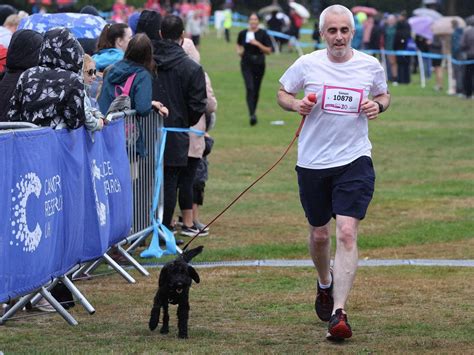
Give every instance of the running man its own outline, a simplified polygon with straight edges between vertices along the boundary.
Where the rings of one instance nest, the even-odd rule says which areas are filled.
[[[284,73],[280,80],[281,87],[278,92],[278,103],[284,110],[296,112],[307,117],[299,137],[298,150],[297,173],[301,203],[309,224],[309,250],[318,274],[317,293],[315,304],[316,313],[322,321],[329,322],[327,339],[337,341],[352,337],[352,332],[345,309],[347,300],[354,281],[358,263],[357,235],[359,222],[364,218],[374,190],[375,174],[371,158],[371,144],[368,137],[368,121],[375,119],[388,108],[390,101],[384,71],[377,59],[351,48],[351,42],[355,32],[353,15],[345,6],[334,5],[327,8],[321,13],[319,27],[322,38],[326,41],[327,48],[301,57]],[[331,216],[336,219],[336,250],[333,268],[330,267],[330,228]],[[309,100],[309,93],[316,93],[316,103]],[[306,96],[297,100],[296,95],[303,90]]]

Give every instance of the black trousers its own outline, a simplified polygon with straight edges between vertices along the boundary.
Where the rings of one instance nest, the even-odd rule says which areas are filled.
[[[163,224],[168,228],[170,228],[176,205],[178,199],[179,198],[179,203],[181,209],[192,209],[193,201],[193,185],[195,173],[200,159],[198,158],[188,158],[188,165],[183,167],[165,166],[164,171],[163,191],[164,189]],[[179,190],[179,197],[178,197],[178,188]]]
[[[397,56],[398,74],[398,82],[401,84],[409,84],[410,82],[410,57],[404,56]]]
[[[246,88],[246,98],[249,114],[250,116],[254,115],[256,110],[259,98],[259,93],[265,70],[265,64],[258,64],[258,65],[241,62],[241,70],[244,80]]]
[[[467,97],[472,97],[473,90],[474,72],[474,64],[469,64],[465,66],[464,86],[464,90]],[[471,58],[470,60],[474,59],[474,58]]]

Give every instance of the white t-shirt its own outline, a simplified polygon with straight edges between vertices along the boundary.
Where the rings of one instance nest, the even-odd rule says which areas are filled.
[[[383,68],[376,58],[355,50],[351,59],[343,63],[334,63],[329,60],[326,49],[312,52],[299,58],[283,75],[280,79],[283,89],[289,93],[296,94],[303,89],[305,94],[316,93],[317,97],[317,103],[306,119],[298,140],[298,166],[311,169],[324,169],[345,165],[362,156],[371,156],[371,144],[368,137],[368,120],[366,115],[361,111],[360,106],[361,101],[369,96],[376,96],[387,93],[387,85]]]

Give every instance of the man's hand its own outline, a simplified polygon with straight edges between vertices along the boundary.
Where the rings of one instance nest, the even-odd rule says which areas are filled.
[[[315,94],[314,93],[310,93],[301,100],[295,100],[295,111],[299,113],[300,115],[304,116],[309,115],[314,106],[317,102],[317,98]]]
[[[364,99],[361,104],[362,113],[363,112],[364,112],[369,120],[372,120],[377,118],[379,113],[379,106],[376,102],[372,100]]]

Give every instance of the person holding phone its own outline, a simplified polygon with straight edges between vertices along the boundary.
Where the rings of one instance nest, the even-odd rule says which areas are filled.
[[[256,108],[258,103],[260,87],[265,71],[265,55],[272,53],[272,47],[271,40],[266,31],[259,28],[259,19],[256,13],[252,13],[249,18],[248,22],[249,26],[248,29],[241,31],[238,36],[237,43],[237,52],[241,57],[241,70],[244,80],[246,88],[246,98],[250,119],[250,126],[257,124]]]

